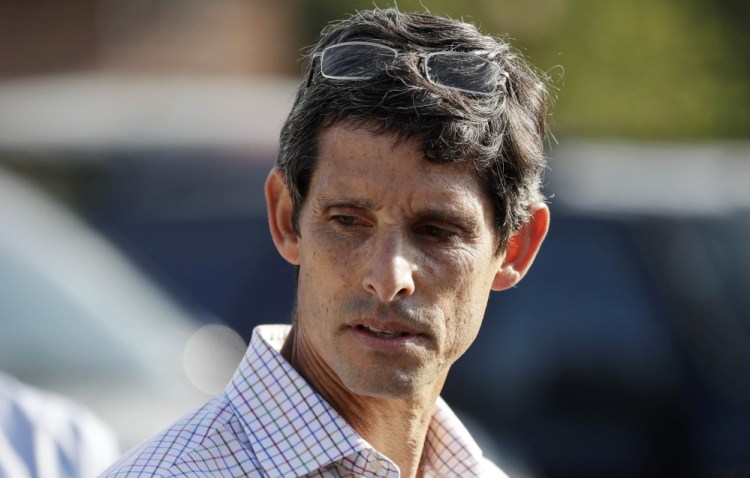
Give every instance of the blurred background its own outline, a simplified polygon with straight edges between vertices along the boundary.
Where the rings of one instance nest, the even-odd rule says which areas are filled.
[[[471,21],[488,33],[506,37],[549,77],[555,97],[546,184],[553,214],[552,229],[534,267],[519,287],[492,297],[480,337],[451,373],[444,395],[479,438],[487,453],[512,476],[529,478],[671,476],[694,477],[750,476],[750,49],[750,4],[744,0],[634,0],[622,3],[590,0],[399,0],[400,10],[429,11]],[[117,431],[122,448],[128,449],[221,390],[242,355],[254,324],[288,321],[294,290],[293,270],[277,256],[267,232],[261,185],[275,158],[278,133],[300,78],[301,54],[327,23],[361,8],[391,6],[390,1],[284,0],[0,0],[0,369],[34,385],[64,393],[88,405]]]

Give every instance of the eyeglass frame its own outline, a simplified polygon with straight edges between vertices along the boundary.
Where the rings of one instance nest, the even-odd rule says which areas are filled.
[[[372,46],[393,52],[394,56],[393,61],[400,55],[407,55],[411,54],[416,55],[420,58],[422,66],[422,75],[432,84],[444,88],[482,96],[492,96],[497,90],[498,84],[493,91],[487,92],[472,90],[451,86],[436,82],[430,77],[427,66],[427,63],[430,57],[441,55],[470,55],[482,60],[493,67],[497,72],[505,78],[501,85],[505,90],[510,75],[497,64],[488,59],[471,52],[451,51],[437,51],[428,53],[406,52],[401,52],[394,48],[374,42],[362,41],[347,41],[326,46],[323,50],[313,53],[312,57],[313,63],[310,68],[310,70],[306,84],[306,88],[309,88],[313,80],[315,69],[314,61],[322,58],[326,50],[346,45],[363,45]],[[319,60],[321,74],[324,78],[348,81],[358,81],[372,79],[373,76],[366,77],[346,76],[331,76],[323,73],[322,60]]]

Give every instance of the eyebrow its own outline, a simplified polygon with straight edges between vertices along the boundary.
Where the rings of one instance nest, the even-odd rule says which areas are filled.
[[[378,209],[377,205],[370,199],[344,196],[331,196],[323,195],[317,199],[315,203],[318,209],[328,209],[334,207],[338,207],[367,210],[374,210]]]

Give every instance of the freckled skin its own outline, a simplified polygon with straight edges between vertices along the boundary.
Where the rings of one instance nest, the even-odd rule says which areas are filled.
[[[366,129],[351,129],[339,124],[321,132],[318,161],[298,223],[299,269],[295,346],[298,362],[303,363],[304,373],[314,381],[333,381],[354,395],[399,399],[438,393],[453,362],[466,351],[478,333],[494,278],[503,263],[503,254],[497,252],[497,242],[492,232],[492,209],[474,172],[464,164],[437,164],[425,160],[417,142],[396,143],[394,136],[370,134]],[[357,341],[351,322],[363,317],[392,321],[418,331],[421,338],[397,353],[385,353],[364,347]]]

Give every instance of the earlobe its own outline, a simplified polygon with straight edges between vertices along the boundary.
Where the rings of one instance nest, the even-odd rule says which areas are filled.
[[[550,220],[549,208],[543,203],[534,203],[530,208],[530,216],[527,220],[509,239],[501,266],[494,279],[492,289],[497,291],[507,289],[516,285],[525,275],[531,266],[548,231]]]
[[[270,232],[275,245],[281,256],[293,265],[299,265],[299,239],[293,227],[292,219],[293,203],[285,181],[284,171],[275,167],[270,173],[265,183],[265,193]]]

